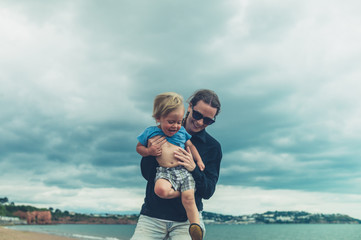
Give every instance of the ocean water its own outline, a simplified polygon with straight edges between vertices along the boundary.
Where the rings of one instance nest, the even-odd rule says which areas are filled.
[[[254,225],[206,225],[207,230],[205,240],[226,240],[230,239],[245,240],[361,240],[361,225],[355,224],[278,224],[260,225],[256,224]],[[31,225],[13,226],[8,228],[26,231],[39,232],[58,235],[85,240],[129,240],[134,232],[135,225],[99,225],[66,224],[62,225]]]

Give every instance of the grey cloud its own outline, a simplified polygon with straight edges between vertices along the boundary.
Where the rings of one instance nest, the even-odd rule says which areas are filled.
[[[0,169],[7,169],[6,177],[62,189],[143,187],[145,183],[139,169],[140,157],[135,150],[137,136],[146,126],[155,124],[151,117],[154,97],[160,92],[174,91],[183,95],[186,100],[196,89],[209,88],[217,91],[222,103],[222,109],[215,124],[206,129],[221,143],[224,152],[220,180],[220,184],[258,187],[268,189],[295,189],[305,191],[326,191],[358,194],[359,174],[360,139],[357,134],[359,114],[357,90],[359,71],[354,62],[361,49],[354,47],[339,58],[335,47],[331,48],[307,20],[315,21],[316,26],[325,31],[329,26],[318,21],[317,14],[322,3],[277,1],[271,4],[266,1],[242,3],[232,1],[187,3],[183,2],[160,1],[155,4],[148,1],[46,1],[20,1],[1,1],[0,8],[6,8],[15,27],[33,30],[20,41],[12,30],[6,44],[13,38],[20,47],[7,49],[2,61],[0,100]],[[350,42],[342,42],[343,37],[358,40],[357,30],[353,35],[344,30],[341,40],[334,37],[340,52]],[[326,4],[337,8],[336,2]],[[316,45],[308,44],[319,38]],[[333,19],[331,14],[324,19]]]
[[[145,181],[139,173],[140,169],[138,163],[134,166],[125,164],[118,166],[113,165],[111,166],[104,164],[100,166],[95,166],[87,165],[84,163],[83,165],[87,167],[75,166],[68,166],[63,169],[59,169],[52,173],[44,174],[44,178],[43,182],[48,186],[54,186],[69,189],[94,188],[98,188],[117,187],[121,188],[125,186],[130,187],[136,187],[143,186]]]

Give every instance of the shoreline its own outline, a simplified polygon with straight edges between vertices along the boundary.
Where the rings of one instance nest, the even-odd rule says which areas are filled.
[[[0,240],[75,240],[75,238],[71,238],[60,236],[43,233],[32,232],[28,231],[24,231],[16,230],[5,228],[7,226],[0,226]]]

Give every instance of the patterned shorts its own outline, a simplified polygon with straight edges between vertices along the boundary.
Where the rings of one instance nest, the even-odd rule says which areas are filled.
[[[157,167],[157,171],[155,179],[155,181],[159,179],[165,179],[169,181],[174,189],[177,191],[183,192],[187,190],[194,189],[195,189],[195,182],[190,172],[187,170],[182,166],[179,166],[171,168]]]

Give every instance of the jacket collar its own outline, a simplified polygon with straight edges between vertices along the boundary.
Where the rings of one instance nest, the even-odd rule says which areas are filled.
[[[200,140],[204,143],[206,142],[206,138],[207,134],[204,128],[203,130],[192,135],[192,137],[198,138]]]

